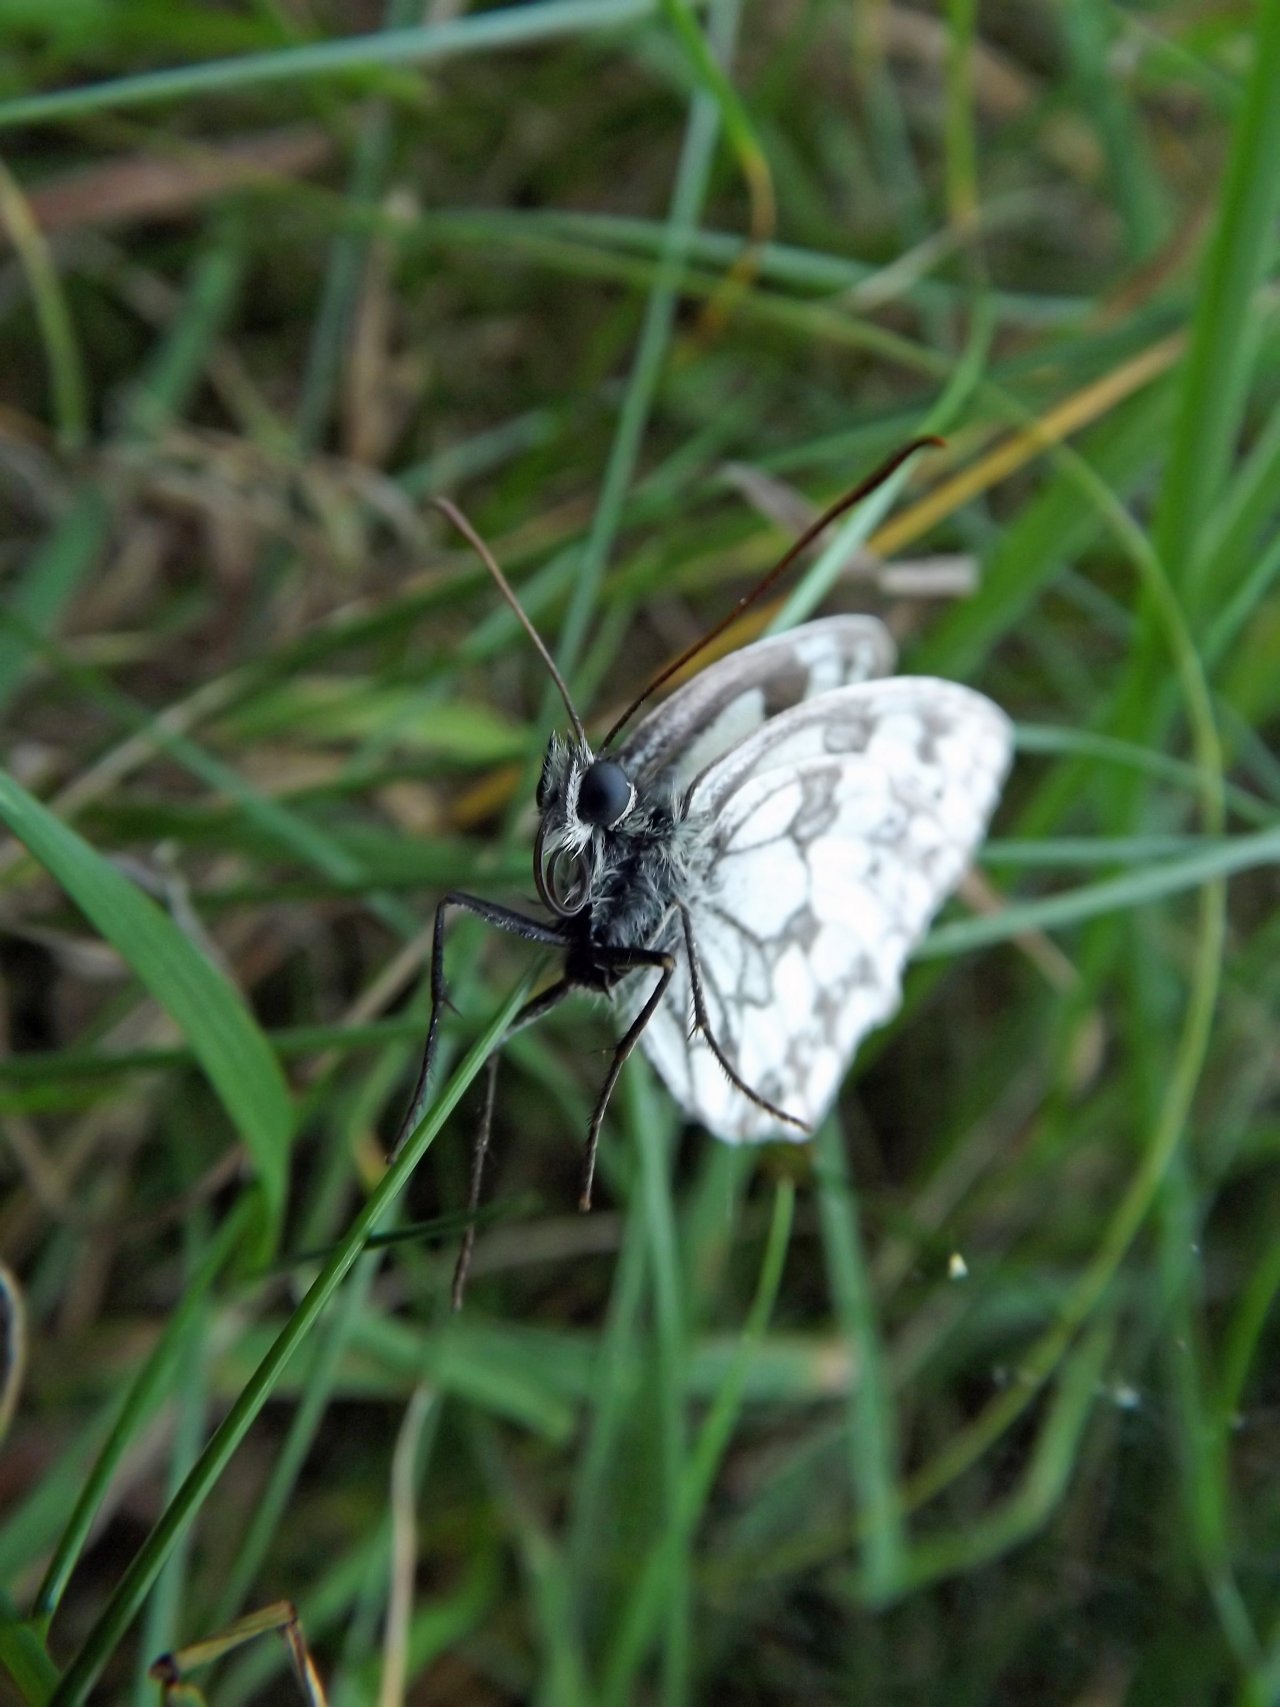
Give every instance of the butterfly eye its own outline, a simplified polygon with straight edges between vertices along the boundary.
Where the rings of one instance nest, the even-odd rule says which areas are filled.
[[[593,826],[612,829],[628,814],[635,799],[634,787],[619,764],[609,760],[595,760],[583,773],[578,790],[576,813],[580,822]]]

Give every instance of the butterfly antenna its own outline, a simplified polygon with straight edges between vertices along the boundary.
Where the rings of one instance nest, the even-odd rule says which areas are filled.
[[[603,740],[600,751],[605,751],[637,712],[659,688],[674,676],[736,621],[746,609],[762,597],[789,570],[796,560],[830,524],[880,487],[907,461],[923,448],[944,446],[946,441],[934,435],[925,435],[909,441],[868,477],[833,503],[807,528],[782,557],[737,603],[724,618],[707,631],[655,677],[617,720]]]
[[[485,565],[496,584],[528,635],[560,692],[576,735],[583,746],[588,744],[584,726],[575,709],[565,681],[545,644],[520,604],[516,595],[487,545],[461,510],[447,498],[433,497],[427,501],[446,516],[474,549]]]

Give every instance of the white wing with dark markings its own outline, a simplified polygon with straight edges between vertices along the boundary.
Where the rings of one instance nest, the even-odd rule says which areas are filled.
[[[895,647],[885,626],[871,616],[843,615],[817,620],[785,634],[763,638],[708,666],[671,694],[635,727],[617,757],[630,777],[672,770],[683,789],[703,770],[761,729],[772,718],[801,702],[852,683],[889,675],[895,664]]]
[[[690,815],[706,827],[702,882],[689,894],[688,908],[711,1029],[741,1078],[767,1100],[812,1127],[824,1116],[862,1039],[899,1006],[903,964],[968,866],[994,809],[1011,754],[1011,724],[994,704],[963,686],[929,678],[863,679],[826,688],[821,667],[834,655],[832,623],[818,623],[778,638],[798,650],[814,629],[824,631],[807,667],[818,692],[792,697],[786,710],[757,712],[754,733],[736,736],[710,761],[703,755],[703,728],[692,711],[664,733],[662,716],[681,694],[652,714],[633,737],[695,779],[690,796]],[[682,1107],[714,1133],[730,1142],[801,1137],[735,1089],[701,1037],[690,1035],[693,1000],[682,943],[668,996],[642,1036],[642,1045]],[[780,652],[760,678],[745,672],[735,683],[727,668],[778,642],[740,652],[680,691],[687,696],[720,670],[727,673],[706,699],[720,723],[744,694],[761,694],[789,668]],[[645,991],[627,992],[626,1002],[637,1006]]]

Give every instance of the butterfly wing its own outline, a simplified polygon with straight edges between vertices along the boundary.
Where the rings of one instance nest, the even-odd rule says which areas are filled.
[[[846,685],[889,674],[895,663],[895,648],[886,628],[871,616],[840,615],[811,622],[787,633],[761,639],[712,664],[681,686],[635,727],[617,758],[631,778],[671,771],[683,790],[699,773],[763,727],[768,720],[800,702]]]
[[[767,1100],[811,1126],[824,1116],[863,1036],[897,1010],[904,962],[967,867],[994,808],[1011,753],[1011,727],[999,708],[963,686],[928,678],[899,677],[846,686],[793,705],[707,768],[692,790],[690,809],[707,824],[705,879],[689,897],[689,913],[711,1029],[741,1078]],[[802,1136],[755,1105],[731,1084],[701,1037],[690,1036],[691,989],[684,953],[677,949],[678,968],[667,998],[643,1035],[643,1046],[679,1103],[710,1130],[730,1142]]]

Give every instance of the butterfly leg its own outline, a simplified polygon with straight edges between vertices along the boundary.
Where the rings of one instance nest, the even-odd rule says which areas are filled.
[[[688,911],[683,905],[680,910],[688,964],[694,1013],[694,1031],[703,1037],[717,1062],[735,1087],[753,1103],[781,1121],[805,1132],[810,1130],[806,1123],[776,1106],[750,1087],[740,1076],[727,1057],[712,1031],[706,1006],[700,967]]]
[[[456,1312],[461,1309],[467,1276],[475,1244],[475,1217],[478,1209],[484,1168],[490,1141],[499,1052],[502,1046],[512,1035],[538,1020],[578,987],[572,980],[562,979],[525,1003],[497,1044],[487,1064],[485,1095],[481,1124],[473,1152],[468,1205],[468,1221],[455,1267],[451,1292],[451,1307]]]
[[[444,933],[447,914],[453,909],[469,912],[491,925],[534,943],[557,947],[567,946],[563,932],[555,927],[516,911],[461,892],[453,891],[445,895],[437,905],[434,922],[430,979],[431,1004],[427,1038],[412,1097],[392,1143],[390,1155],[393,1160],[406,1139],[418,1123],[436,1049],[440,1012],[445,1000],[444,959]]]
[[[466,1280],[475,1244],[475,1217],[478,1209],[484,1165],[490,1141],[499,1054],[495,1050],[487,1062],[485,1093],[481,1123],[473,1152],[468,1203],[468,1219],[455,1266],[451,1291],[451,1308],[455,1313],[461,1310]]]
[[[624,1065],[664,996],[675,970],[675,959],[668,953],[653,950],[621,949],[609,950],[608,969],[612,974],[647,968],[658,969],[662,975],[631,1026],[615,1048],[609,1070],[593,1111],[589,1128],[579,1207],[584,1212],[590,1209],[600,1131],[607,1106]]]

